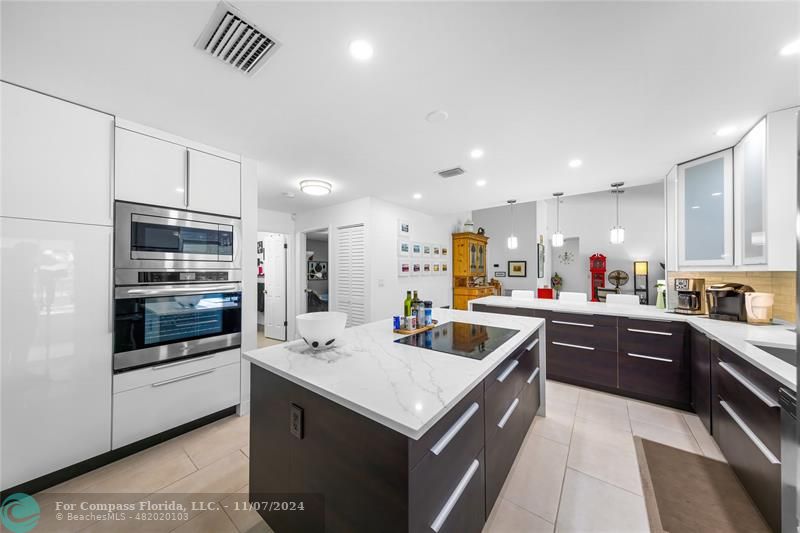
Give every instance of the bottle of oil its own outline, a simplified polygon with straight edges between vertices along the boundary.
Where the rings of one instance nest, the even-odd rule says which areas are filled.
[[[412,301],[411,292],[412,291],[408,290],[407,293],[406,297],[404,301],[404,310],[403,317],[406,317],[411,316]]]
[[[416,289],[413,293],[413,298],[411,306],[411,315],[417,317],[417,327],[421,327],[424,323],[424,306],[423,302],[419,298]],[[419,310],[422,309],[422,311]]]

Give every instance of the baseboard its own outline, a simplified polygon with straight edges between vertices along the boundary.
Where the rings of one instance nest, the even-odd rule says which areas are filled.
[[[246,416],[250,414],[250,409],[251,403],[249,399],[248,400],[241,402],[237,408],[237,412],[238,416]]]
[[[546,377],[547,379],[598,391],[638,400],[644,401],[655,404],[661,405],[680,410],[695,413],[690,404],[687,404],[659,399],[645,395],[634,393],[611,387],[607,387],[585,382],[580,380],[559,376],[555,376],[548,374]]]
[[[213,422],[237,413],[237,406],[232,406],[227,408],[127,445],[58,470],[37,478],[0,491],[0,501],[4,500],[8,495],[19,492],[27,494],[34,494],[136,453]]]

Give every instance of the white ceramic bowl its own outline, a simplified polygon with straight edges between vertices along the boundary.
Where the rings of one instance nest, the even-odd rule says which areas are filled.
[[[342,312],[316,312],[298,315],[296,318],[298,331],[305,342],[314,349],[321,349],[330,347],[341,334],[346,327],[347,314]]]

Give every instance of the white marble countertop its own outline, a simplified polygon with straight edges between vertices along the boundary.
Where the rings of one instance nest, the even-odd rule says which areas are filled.
[[[411,438],[418,439],[535,331],[544,324],[544,319],[443,309],[433,309],[433,316],[440,324],[456,321],[520,330],[517,334],[481,361],[401,344],[393,341],[404,336],[393,333],[391,319],[346,329],[331,349],[315,353],[301,340],[246,352],[245,359]]]
[[[574,313],[597,314],[654,320],[685,321],[715,340],[792,390],[797,390],[797,373],[794,366],[755,346],[751,343],[791,349],[796,348],[796,333],[788,329],[787,324],[765,325],[752,325],[744,323],[715,320],[699,316],[683,315],[658,309],[653,306],[614,305],[598,302],[577,303],[546,299],[515,299],[503,296],[491,296],[470,300],[470,305],[475,303],[494,306],[526,308]]]

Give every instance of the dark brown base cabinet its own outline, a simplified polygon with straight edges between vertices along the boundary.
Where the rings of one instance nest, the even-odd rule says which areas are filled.
[[[259,510],[260,515],[276,533],[321,531],[332,532],[427,532],[480,533],[539,407],[540,376],[536,332],[417,441],[407,437],[256,365],[251,368],[250,501],[305,499],[308,512]],[[290,416],[302,408],[302,432],[297,437],[290,429]]]
[[[691,363],[692,369],[691,381],[692,385],[692,407],[708,431],[712,432],[712,411],[711,406],[712,402],[711,381],[711,342],[705,334],[693,328],[690,328]]]

